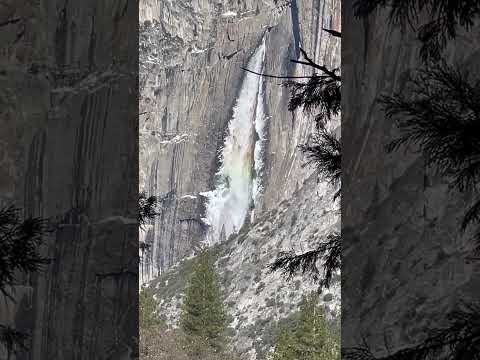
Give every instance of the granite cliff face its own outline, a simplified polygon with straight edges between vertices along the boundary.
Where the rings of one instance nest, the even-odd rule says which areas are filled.
[[[152,247],[144,262],[144,280],[151,279],[191,253],[193,248],[208,238],[213,242],[226,238],[230,233],[239,229],[239,223],[213,225],[220,209],[242,209],[230,216],[235,218],[244,214],[255,219],[263,213],[276,207],[279,202],[290,197],[312,170],[301,168],[302,160],[296,146],[306,140],[311,131],[311,122],[302,115],[287,111],[289,90],[280,86],[280,80],[263,78],[244,72],[241,67],[277,75],[297,75],[311,74],[311,69],[292,65],[289,59],[298,58],[298,49],[302,46],[317,62],[338,66],[340,45],[338,40],[321,31],[321,27],[340,29],[340,6],[338,1],[293,1],[289,8],[270,1],[162,1],[144,0],[140,6],[140,114],[140,189],[161,198],[161,215],[141,236]],[[231,154],[239,144],[251,147],[243,154]],[[235,169],[224,168],[239,162],[244,162]],[[246,178],[243,183],[230,183],[242,177]],[[216,200],[219,208],[208,210]],[[231,130],[236,118],[239,126]],[[254,101],[244,101],[249,95]],[[242,132],[248,135],[239,139]]]
[[[302,167],[303,159],[296,146],[305,142],[312,131],[312,121],[303,114],[288,112],[289,90],[281,85],[282,80],[261,77],[244,71],[243,67],[258,73],[294,76],[311,76],[312,68],[293,65],[290,59],[298,59],[300,46],[318,63],[338,68],[340,60],[340,41],[320,29],[329,28],[340,30],[340,1],[292,1],[289,7],[273,1],[146,1],[141,2],[140,141],[140,189],[161,199],[160,216],[140,236],[150,246],[141,268],[142,280],[157,289],[157,296],[161,303],[159,312],[175,326],[192,253],[201,244],[211,245],[218,257],[218,266],[230,315],[234,346],[247,359],[263,359],[273,342],[276,321],[285,318],[295,310],[302,295],[315,288],[314,284],[299,277],[287,284],[279,274],[267,274],[267,266],[280,250],[305,251],[311,249],[318,240],[339,228],[338,204],[331,201],[332,191],[313,174],[311,169]],[[340,297],[338,279],[323,299],[334,314],[338,315]]]
[[[138,320],[136,298],[138,288],[138,260],[131,255],[137,253],[138,173],[138,133],[136,95],[138,56],[138,39],[136,35],[138,4],[130,1],[100,2],[94,0],[78,1],[7,1],[0,3],[0,84],[0,206],[14,205],[22,209],[23,215],[48,219],[54,231],[47,238],[44,253],[52,262],[43,272],[19,278],[15,293],[16,303],[0,299],[0,323],[12,326],[31,335],[27,344],[29,351],[20,351],[13,359],[120,359],[135,358]],[[0,358],[5,359],[6,355],[0,347]]]
[[[437,329],[446,325],[445,315],[463,302],[478,301],[478,286],[480,275],[478,262],[467,261],[469,235],[459,232],[459,222],[473,195],[449,191],[447,179],[438,176],[433,169],[427,168],[422,154],[414,147],[394,153],[386,153],[385,146],[398,135],[398,131],[375,100],[379,95],[405,91],[408,74],[422,66],[419,54],[420,43],[410,28],[403,32],[396,28],[388,27],[388,12],[384,10],[375,12],[366,19],[359,20],[353,16],[353,1],[347,1],[343,7],[344,30],[342,34],[342,73],[345,80],[342,92],[342,137],[343,143],[342,164],[344,177],[342,199],[342,233],[344,244],[343,260],[346,265],[342,278],[342,322],[348,325],[342,328],[342,347],[368,346],[376,357],[382,357],[409,346],[415,346],[425,339],[429,329]],[[479,28],[478,24],[468,32],[461,30],[455,42],[447,47],[445,54],[447,60],[471,71],[471,75],[479,73],[480,54],[478,50]]]

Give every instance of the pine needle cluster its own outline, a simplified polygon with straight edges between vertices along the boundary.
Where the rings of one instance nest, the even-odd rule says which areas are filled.
[[[149,196],[148,198],[145,192],[141,192],[139,195],[138,206],[138,220],[140,228],[144,228],[145,225],[152,223],[159,214],[157,211],[158,201],[159,203],[157,196]],[[151,245],[141,241],[140,240],[139,247],[142,253],[140,261],[144,262],[145,252],[150,249]]]
[[[18,275],[37,272],[43,269],[45,265],[50,264],[50,259],[40,254],[39,248],[43,243],[43,237],[48,231],[46,221],[39,218],[35,218],[31,217],[23,219],[20,214],[20,209],[10,206],[0,209],[0,292],[7,298],[15,302],[13,290]],[[0,324],[0,343],[4,345],[9,356],[20,349],[26,349],[26,341],[29,336],[25,333],[19,331],[7,325]]]
[[[142,226],[154,220],[155,217],[159,215],[156,209],[157,209],[158,200],[156,196],[149,196],[148,198],[145,192],[141,192],[139,195],[139,206],[138,221],[141,227]]]
[[[304,60],[292,60],[293,62],[309,66],[316,70],[321,70],[322,76],[314,73],[308,81],[289,80],[282,84],[291,90],[291,97],[289,103],[289,110],[293,111],[301,108],[307,115],[313,115],[316,126],[315,131],[312,135],[307,143],[299,146],[299,149],[304,153],[306,160],[304,166],[313,166],[319,175],[338,188],[334,198],[335,199],[340,195],[341,191],[340,185],[341,171],[341,143],[334,132],[326,128],[327,123],[340,114],[341,106],[341,77],[337,74],[339,69],[330,70],[323,66],[316,64],[307,54],[302,48],[301,51]]]
[[[357,0],[355,4],[355,15],[359,17],[364,17],[381,7],[390,7],[389,16],[391,22],[402,26],[409,25],[415,29],[418,27],[418,38],[422,43],[421,56],[424,60],[431,59],[440,59],[442,52],[448,41],[456,37],[460,27],[469,30],[480,15],[480,2],[476,0],[465,0],[461,1],[451,0]],[[421,13],[427,21],[419,23]]]
[[[328,236],[326,241],[319,244],[316,249],[299,254],[292,251],[279,253],[278,258],[269,266],[270,272],[281,271],[285,277],[289,280],[299,273],[310,276],[314,281],[319,283],[320,287],[330,288],[332,278],[341,265],[341,237],[339,233],[333,233]],[[322,270],[318,268],[318,263],[322,263]]]
[[[303,49],[300,49],[302,54],[306,61],[302,61],[292,60],[293,62],[309,66],[322,72],[321,76],[315,72],[306,82],[302,82],[293,80],[289,80],[283,83],[283,86],[288,87],[291,92],[291,97],[289,101],[289,110],[292,111],[302,108],[306,113],[310,114],[315,113],[315,120],[317,124],[323,124],[339,114],[341,109],[341,77],[337,74],[339,69],[328,70],[326,67],[318,65],[311,60]]]
[[[51,261],[39,253],[39,247],[44,242],[42,237],[47,231],[46,222],[38,218],[33,218],[21,219],[20,214],[20,210],[12,206],[0,209],[0,291],[6,296],[12,298],[8,288],[15,284],[15,276],[17,272],[26,274],[40,270]]]
[[[400,136],[388,145],[387,150],[392,151],[411,145],[417,145],[417,151],[423,152],[428,166],[436,171],[441,175],[450,178],[450,187],[462,191],[468,191],[477,195],[472,204],[465,213],[461,226],[463,232],[469,225],[480,223],[480,196],[478,192],[478,185],[480,178],[480,79],[474,79],[465,69],[457,68],[447,65],[443,62],[438,62],[418,71],[410,79],[408,86],[408,97],[403,94],[395,94],[391,96],[383,96],[379,99],[385,111],[387,118],[394,119],[400,132]]]
[[[319,174],[333,186],[337,189],[333,198],[335,200],[340,196],[341,190],[340,186],[341,178],[341,144],[339,139],[331,132],[324,127],[320,127],[311,137],[309,143],[300,145],[299,149],[304,153],[306,160],[303,166],[314,166],[318,174]]]
[[[26,343],[29,338],[29,335],[23,332],[18,331],[12,327],[3,325],[0,324],[0,342],[7,350],[8,357],[10,357],[12,353],[18,352],[19,349],[26,351],[28,350]]]

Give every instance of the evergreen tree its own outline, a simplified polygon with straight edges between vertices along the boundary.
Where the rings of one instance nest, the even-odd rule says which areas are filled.
[[[275,350],[271,357],[271,360],[288,360],[295,359],[296,353],[295,355],[295,350],[294,343],[295,345],[295,340],[291,332],[287,328],[282,328],[279,333],[275,347]]]
[[[141,328],[150,328],[161,324],[160,318],[156,312],[158,305],[158,301],[154,298],[152,289],[143,286],[139,293],[139,324]]]
[[[138,220],[140,229],[144,229],[145,224],[151,224],[158,215],[157,208],[159,201],[162,201],[164,199],[159,199],[155,196],[149,196],[148,198],[145,192],[139,193],[138,206]],[[151,245],[143,241],[139,241],[139,249],[141,252],[140,259],[142,276],[144,272],[146,258],[146,254],[150,249]],[[167,198],[169,195],[167,193]]]
[[[191,339],[193,344],[200,342],[204,342],[210,346],[217,352],[221,352],[224,348],[224,335],[227,325],[227,319],[222,297],[222,294],[214,263],[214,258],[208,250],[202,250],[195,260],[193,267],[193,271],[188,283],[184,300],[182,307],[181,320],[181,325],[184,331]]]
[[[157,196],[151,196],[147,197],[145,192],[141,192],[139,195],[139,199],[138,208],[139,206],[138,215],[138,221],[141,227],[142,226],[153,220],[158,214],[156,209],[158,202]]]
[[[325,317],[325,313],[323,308],[319,306],[318,302],[319,298],[318,294],[311,294],[306,297],[301,305],[299,326],[295,334],[297,340],[298,346],[297,352],[300,359],[305,360],[309,359],[314,360],[331,360],[339,358],[339,344],[335,340],[332,333],[329,328],[329,325]]]
[[[281,329],[274,352],[271,358],[273,360],[333,360],[340,359],[340,343],[339,339],[334,332],[330,329],[330,325],[325,317],[324,309],[318,303],[318,294],[314,293],[305,297],[300,307],[299,322],[295,329]]]

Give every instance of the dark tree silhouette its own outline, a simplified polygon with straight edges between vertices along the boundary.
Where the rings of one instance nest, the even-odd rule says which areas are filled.
[[[46,220],[30,217],[23,220],[20,215],[20,209],[11,206],[0,209],[0,292],[7,298],[15,302],[13,287],[16,285],[16,279],[19,274],[27,274],[37,272],[43,269],[45,265],[49,264],[50,260],[40,254],[39,249],[43,242],[43,237],[48,231]],[[26,334],[17,330],[10,326],[0,324],[0,342],[5,346],[9,359],[12,354],[20,349],[26,349],[25,343],[29,336]]]
[[[274,5],[275,3],[276,7],[275,9],[278,11],[282,11],[291,6],[291,0],[274,0]]]
[[[409,347],[383,357],[375,357],[367,346],[363,347],[349,348],[342,349],[342,359],[351,360],[468,360],[480,360],[480,307],[476,304],[465,304],[448,315],[449,324],[446,327],[438,329],[432,329],[426,332],[428,334],[426,339],[415,346]]]
[[[292,60],[293,62],[309,66],[317,70],[322,71],[322,75],[313,74],[309,80],[305,82],[288,79],[283,85],[291,89],[291,98],[289,102],[289,110],[294,111],[301,108],[308,115],[313,116],[316,126],[316,130],[312,135],[307,143],[299,146],[299,148],[304,154],[306,158],[305,166],[314,166],[318,173],[322,177],[338,188],[336,193],[334,199],[340,195],[341,191],[340,187],[341,171],[341,143],[333,131],[327,129],[326,125],[332,119],[340,114],[341,106],[341,77],[337,73],[339,69],[328,70],[323,66],[317,65],[311,60],[302,48],[301,52],[306,61],[300,61]]]
[[[328,131],[324,127],[320,127],[317,132],[313,134],[309,143],[300,145],[299,148],[305,154],[306,160],[303,166],[314,166],[319,174],[332,185],[337,188],[333,199],[335,200],[340,196],[341,166],[341,144],[339,139],[335,135]]]
[[[139,193],[138,212],[138,218],[139,226],[143,229],[146,224],[151,224],[159,214],[157,211],[157,207],[159,202],[158,198],[155,196],[149,196],[148,198],[145,192]],[[142,266],[142,274],[143,274],[145,263],[145,253],[149,251],[151,245],[143,241],[139,241],[139,248],[141,252],[140,258],[140,262]],[[167,194],[161,201],[165,200],[169,198],[170,194]]]
[[[139,206],[138,221],[141,227],[145,225],[151,221],[153,221],[156,216],[158,216],[157,209],[158,200],[156,196],[149,196],[148,198],[145,192],[141,192],[139,195]]]
[[[467,209],[461,225],[463,232],[468,226],[477,225],[480,221],[480,195],[478,191],[478,185],[480,178],[480,78],[476,78],[463,68],[450,66],[442,62],[438,62],[418,71],[410,78],[407,89],[403,94],[383,95],[379,100],[384,108],[387,118],[395,120],[401,135],[388,145],[388,151],[393,151],[409,145],[416,145],[416,151],[424,153],[427,165],[441,175],[450,179],[450,187],[474,194],[473,204]],[[477,229],[475,238],[477,250],[480,249],[479,232]]]
[[[464,0],[460,1],[452,0],[357,0],[354,6],[356,15],[360,17],[367,16],[378,8],[383,7],[389,7],[389,15],[390,21],[403,27],[407,25],[418,31],[418,39],[422,42],[421,55],[424,60],[431,59],[439,60],[448,40],[453,39],[457,36],[459,28],[464,28],[468,30],[473,26],[475,19],[480,16],[480,2],[477,0]],[[425,20],[425,22],[420,22],[420,14]]]
[[[277,258],[269,267],[271,272],[277,271],[281,271],[288,280],[292,279],[299,272],[303,275],[308,275],[316,282],[318,282],[320,287],[329,288],[335,271],[340,268],[341,252],[341,236],[337,232],[328,236],[326,241],[319,244],[316,249],[297,255],[294,251],[280,253]],[[321,261],[323,265],[322,272],[317,265]]]
[[[38,218],[29,218],[22,220],[20,216],[20,210],[12,206],[0,210],[0,290],[6,297],[11,297],[11,291],[8,289],[15,284],[15,273],[20,272],[25,274],[38,271],[45,265],[49,263],[49,259],[41,255],[38,250],[39,247],[43,242],[42,236],[47,232],[46,221]]]
[[[27,352],[28,348],[26,343],[29,338],[29,335],[25,333],[16,330],[12,327],[3,325],[0,324],[0,343],[4,345],[7,350],[7,359],[10,359],[11,355],[21,349]]]

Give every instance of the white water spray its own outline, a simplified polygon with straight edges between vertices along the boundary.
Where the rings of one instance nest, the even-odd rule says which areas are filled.
[[[228,132],[220,158],[220,167],[216,174],[215,189],[204,194],[208,200],[206,216],[206,221],[211,227],[206,241],[211,244],[221,241],[223,236],[227,237],[231,234],[239,230],[255,201],[256,196],[261,189],[260,176],[263,167],[262,158],[262,147],[265,141],[264,137],[265,117],[263,105],[263,77],[246,72],[236,104],[233,110],[233,116],[228,126]],[[265,38],[250,59],[247,68],[257,72],[262,72],[265,58]],[[258,140],[254,141],[256,133]]]

